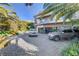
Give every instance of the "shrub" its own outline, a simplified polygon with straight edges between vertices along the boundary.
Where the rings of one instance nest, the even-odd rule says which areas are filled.
[[[79,56],[79,41],[77,40],[73,41],[72,42],[69,46],[69,47],[65,49],[62,51],[62,55],[67,56]]]
[[[16,36],[17,35],[20,33],[16,32]]]

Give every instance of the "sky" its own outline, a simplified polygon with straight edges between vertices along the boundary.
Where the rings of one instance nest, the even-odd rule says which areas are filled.
[[[34,19],[34,17],[32,16],[34,16],[39,13],[39,12],[43,10],[43,4],[39,3],[34,3],[31,7],[27,6],[29,7],[25,6],[25,4],[23,3],[16,3],[12,4],[12,7],[15,11],[21,20],[33,21]]]

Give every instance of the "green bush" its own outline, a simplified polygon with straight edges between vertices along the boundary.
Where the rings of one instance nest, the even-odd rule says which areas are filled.
[[[17,31],[16,35],[20,34],[18,33]]]
[[[69,47],[65,49],[62,51],[62,55],[67,56],[79,56],[79,41],[77,40],[73,41],[72,42],[69,46]]]
[[[0,36],[4,36],[13,35],[18,35],[19,33],[18,32],[10,31],[0,31]]]
[[[9,34],[11,34],[10,31],[0,31],[0,35],[7,36]]]

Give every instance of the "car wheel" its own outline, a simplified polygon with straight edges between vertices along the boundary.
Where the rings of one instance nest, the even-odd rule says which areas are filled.
[[[59,41],[60,39],[60,37],[58,36],[56,36],[52,39],[55,41]]]

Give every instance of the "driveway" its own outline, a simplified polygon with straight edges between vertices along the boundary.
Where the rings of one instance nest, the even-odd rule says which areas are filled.
[[[61,56],[61,53],[62,49],[66,48],[70,42],[70,41],[67,40],[67,41],[62,40],[64,41],[60,41],[54,42],[56,41],[49,40],[47,34],[39,34],[39,36],[37,37],[28,37],[28,35],[26,34],[24,34],[16,36],[19,37],[15,39],[21,38],[18,40],[18,45],[11,45],[1,50],[0,55],[4,55],[13,56]],[[37,49],[39,50],[37,52],[36,49]],[[36,52],[32,52],[35,50]],[[13,36],[13,38],[14,38],[14,37]],[[30,44],[29,45],[29,43],[30,43]],[[36,48],[36,47],[37,47],[38,48]],[[27,50],[27,48],[28,48],[28,49]],[[25,50],[26,50],[26,51],[25,52]],[[31,51],[30,52],[30,50],[31,50]],[[1,52],[2,52],[2,53],[1,54]]]
[[[71,42],[69,40],[57,41],[58,42],[50,40],[49,41],[47,34],[39,34],[39,36],[37,37],[28,37],[27,34],[23,34],[25,35],[18,36],[22,38],[27,42],[30,43],[38,47],[39,51],[35,54],[38,56],[60,56],[61,54],[62,49],[66,48],[69,44]]]

